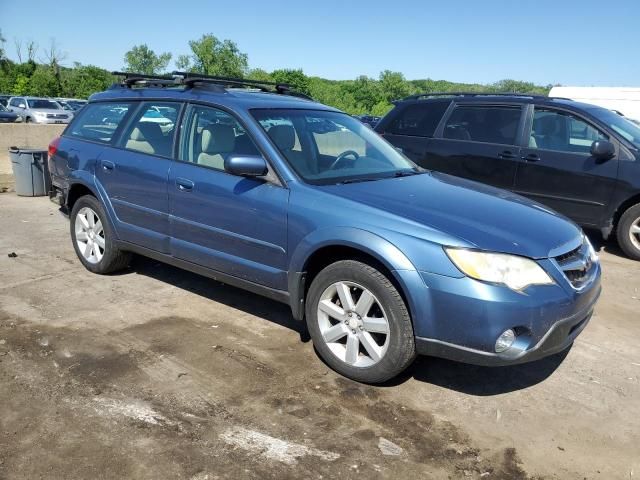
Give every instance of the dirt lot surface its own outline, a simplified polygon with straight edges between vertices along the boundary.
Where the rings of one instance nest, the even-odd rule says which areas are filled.
[[[351,382],[333,373],[318,359],[300,324],[293,321],[286,306],[149,260],[136,259],[131,268],[118,276],[95,276],[82,268],[70,245],[67,220],[45,198],[22,198],[3,193],[0,200],[0,479],[93,479],[340,478],[625,479],[640,479],[640,265],[621,257],[613,245],[600,251],[604,270],[604,292],[592,321],[568,353],[528,365],[497,369],[474,367],[436,359],[420,358],[403,377],[384,387],[370,387]]]

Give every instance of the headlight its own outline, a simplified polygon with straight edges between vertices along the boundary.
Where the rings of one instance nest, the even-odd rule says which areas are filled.
[[[593,263],[599,262],[599,258],[595,250],[587,236],[583,234],[583,243],[586,243],[588,246],[588,250],[590,258]]]
[[[446,248],[445,251],[453,262],[463,273],[472,278],[488,282],[503,284],[518,292],[531,285],[547,285],[555,283],[550,276],[533,260],[519,256],[497,253],[492,253],[456,248]]]
[[[46,113],[42,112],[34,112],[34,115],[37,117],[46,117]]]

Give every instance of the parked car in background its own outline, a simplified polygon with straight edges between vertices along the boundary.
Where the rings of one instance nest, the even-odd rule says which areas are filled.
[[[11,95],[8,95],[0,94],[0,105],[7,107],[9,99],[11,98]]]
[[[21,122],[23,117],[15,113],[8,110],[7,108],[0,104],[0,123],[8,123]]]
[[[561,216],[513,193],[418,167],[358,120],[333,108],[296,96],[294,92],[266,83],[274,92],[255,91],[256,83],[237,78],[229,85],[222,80],[185,73],[182,80],[154,80],[154,86],[145,87],[134,73],[120,86],[92,96],[90,102],[48,149],[55,198],[70,215],[70,236],[79,260],[89,270],[102,275],[126,267],[133,251],[289,304],[295,319],[305,320],[317,351],[332,368],[351,379],[372,383],[386,381],[405,369],[419,353],[486,365],[510,365],[534,360],[567,349],[588,323],[601,290],[599,258],[578,226]],[[161,111],[164,118],[179,119],[171,124],[148,121]],[[243,82],[254,90],[237,89]]]
[[[22,116],[25,122],[30,123],[30,122],[46,124],[68,124],[73,117],[73,113],[62,108],[59,104],[52,100],[44,98],[21,96],[19,97],[10,97],[8,109]]]
[[[378,123],[375,130],[420,166],[510,190],[545,204],[587,228],[599,229],[605,238],[614,233],[620,246],[629,257],[640,260],[640,127],[608,109],[564,99],[525,95],[453,94],[416,95],[397,102],[393,110]]]
[[[75,112],[81,109],[88,102],[85,100],[74,99],[64,98],[55,98],[55,101],[61,105],[65,110],[69,110]]]
[[[378,122],[381,118],[381,117],[369,115],[354,115],[354,117],[373,128],[374,127],[375,127]]]

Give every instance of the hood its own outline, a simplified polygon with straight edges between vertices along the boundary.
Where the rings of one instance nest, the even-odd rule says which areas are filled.
[[[17,118],[18,114],[8,111],[0,111],[0,118]]]
[[[51,114],[64,114],[70,116],[71,112],[65,110],[59,109],[46,109],[34,108],[30,108],[29,110],[34,113],[36,112],[40,113]]]
[[[581,229],[571,221],[546,207],[513,193],[471,181],[436,172],[430,172],[425,174],[367,182],[319,187],[325,192],[381,210],[401,220],[405,219],[439,231],[447,235],[458,238],[479,249],[521,255],[533,258],[543,258],[564,253],[581,242]]]

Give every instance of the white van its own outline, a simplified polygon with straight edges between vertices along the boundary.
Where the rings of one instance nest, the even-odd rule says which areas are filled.
[[[562,97],[603,107],[615,111],[640,124],[640,88],[624,87],[563,87],[553,87],[548,95],[551,97]]]

